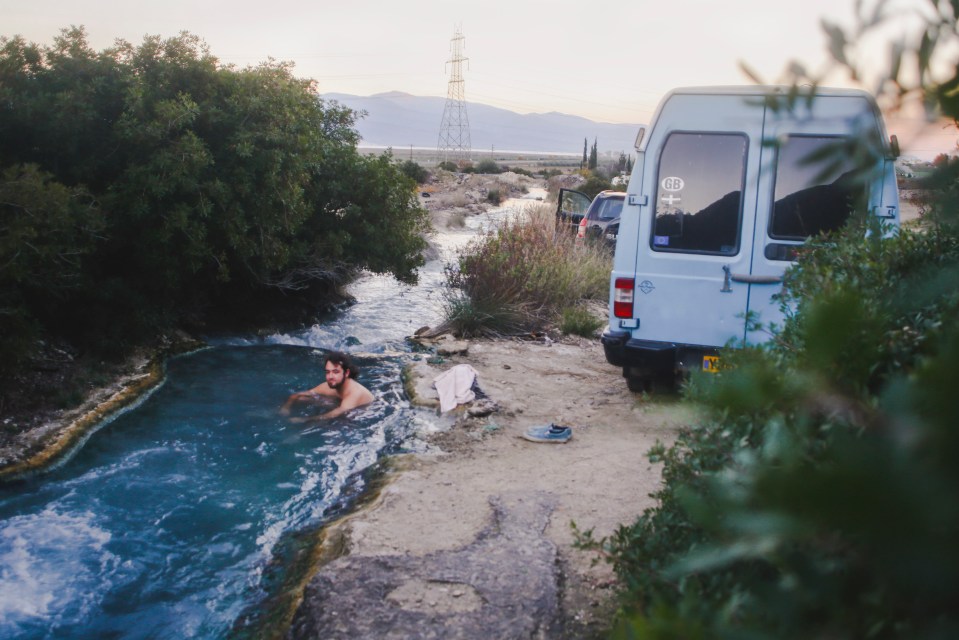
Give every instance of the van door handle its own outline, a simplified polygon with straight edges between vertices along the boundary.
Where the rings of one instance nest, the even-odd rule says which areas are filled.
[[[768,276],[732,273],[729,265],[723,265],[722,269],[724,273],[723,286],[719,292],[728,293],[733,291],[730,285],[732,281],[751,284],[775,284],[783,282],[783,276]]]
[[[741,274],[731,273],[729,274],[732,281],[753,284],[775,284],[783,282],[783,276],[761,275]]]

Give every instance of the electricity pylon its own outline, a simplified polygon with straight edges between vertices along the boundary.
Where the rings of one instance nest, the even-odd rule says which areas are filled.
[[[456,26],[450,47],[453,54],[446,64],[451,65],[451,73],[448,85],[448,94],[444,109],[440,129],[437,150],[445,162],[451,159],[469,159],[471,154],[470,130],[464,94],[464,82],[462,74],[462,63],[469,60],[461,55],[465,39],[459,26]]]

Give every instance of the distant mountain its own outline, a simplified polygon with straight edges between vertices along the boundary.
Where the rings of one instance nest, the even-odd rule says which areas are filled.
[[[599,152],[617,152],[635,153],[633,147],[639,124],[615,124],[594,122],[585,118],[558,113],[521,114],[483,104],[466,102],[472,150],[529,151],[582,154],[584,138],[591,147],[595,138]],[[367,96],[330,93],[321,95],[325,100],[334,101],[357,111],[365,111],[368,115],[358,121],[357,128],[365,145],[391,147],[398,151],[408,146],[436,148],[446,99],[438,97],[421,97],[399,92],[389,92]]]

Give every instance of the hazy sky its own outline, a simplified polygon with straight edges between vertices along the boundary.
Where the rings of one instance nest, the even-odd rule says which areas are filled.
[[[417,95],[445,96],[447,92],[451,36],[459,25],[465,38],[465,99],[524,113],[558,111],[606,122],[648,123],[661,96],[674,86],[749,83],[738,67],[743,61],[769,81],[779,80],[788,61],[797,60],[814,70],[826,62],[826,40],[820,27],[821,17],[849,25],[853,16],[853,0],[575,0],[485,0],[481,1],[389,0],[0,0],[0,36],[21,35],[31,41],[49,44],[62,27],[84,25],[94,49],[106,48],[116,37],[138,44],[146,34],[170,37],[185,29],[203,38],[221,61],[247,66],[272,58],[296,62],[295,75],[317,79],[320,91],[368,95],[393,89]],[[939,132],[947,150],[955,132]],[[926,0],[896,0],[903,5],[922,5]],[[830,83],[847,84],[841,76]]]

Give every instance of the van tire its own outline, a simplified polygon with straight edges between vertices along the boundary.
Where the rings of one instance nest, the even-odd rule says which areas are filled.
[[[637,393],[662,393],[667,394],[674,393],[678,387],[678,380],[676,374],[670,373],[661,373],[651,376],[637,376],[629,375],[625,376],[628,389],[632,392]]]

